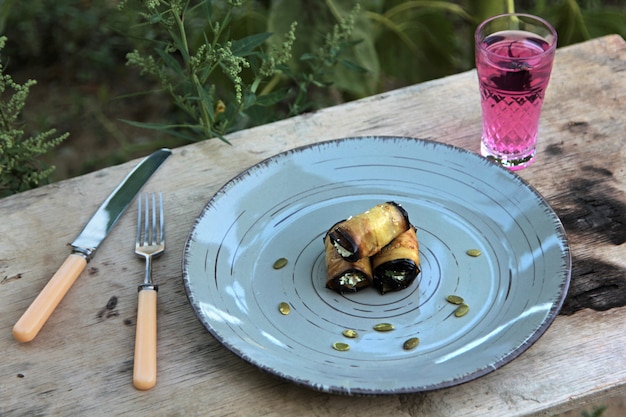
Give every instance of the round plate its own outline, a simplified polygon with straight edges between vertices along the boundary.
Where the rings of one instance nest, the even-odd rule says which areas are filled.
[[[232,179],[212,197],[193,226],[184,249],[183,278],[189,301],[199,319],[214,337],[241,358],[277,376],[321,391],[348,394],[395,394],[430,390],[459,384],[488,373],[513,360],[541,336],[557,315],[569,286],[571,260],[565,233],[557,216],[540,194],[516,175],[471,152],[436,142],[401,137],[363,137],[342,139],[294,149],[269,158]],[[330,225],[385,201],[396,201],[406,209],[418,233],[422,271],[411,287],[381,296],[373,287],[343,296],[325,287],[326,277],[323,237]],[[463,297],[471,310],[463,317],[454,316],[455,306],[445,300],[450,293]],[[393,323],[395,330],[383,333],[372,330],[379,323]],[[420,345],[410,350],[402,349],[405,340],[418,336]],[[273,263],[281,257],[289,260],[285,268],[273,269]],[[350,339],[341,335],[344,329],[356,330],[359,337]],[[278,307],[284,301],[291,306],[290,314],[282,315]],[[333,349],[335,341],[349,344],[347,352]],[[467,256],[468,249],[479,249],[481,256]]]

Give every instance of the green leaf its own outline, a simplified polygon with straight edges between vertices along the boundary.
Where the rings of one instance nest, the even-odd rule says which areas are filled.
[[[247,56],[251,54],[260,46],[264,43],[272,36],[272,32],[266,32],[264,33],[254,34],[238,40],[233,41],[231,49],[234,55],[242,57]]]
[[[357,64],[350,60],[346,59],[342,59],[338,62],[342,65],[349,70],[353,72],[361,74],[365,74],[369,72],[367,69]]]
[[[149,129],[165,131],[169,130],[183,127],[187,127],[187,125],[179,124],[154,123],[146,122],[141,122],[124,119],[119,119],[123,122],[128,124],[132,126]]]
[[[248,93],[243,95],[243,109],[245,109],[251,107],[256,104],[257,98],[256,94],[252,93]]]
[[[176,74],[180,75],[184,73],[184,71],[177,60],[173,58],[170,54],[160,48],[156,48],[155,51],[162,61],[165,66],[173,70]]]
[[[305,53],[300,56],[300,60],[303,61],[314,60],[318,57],[314,54],[310,53]]]
[[[288,93],[288,89],[280,89],[282,90],[275,91],[271,93],[258,96],[255,104],[262,107],[268,107],[276,104],[282,101],[286,97]]]

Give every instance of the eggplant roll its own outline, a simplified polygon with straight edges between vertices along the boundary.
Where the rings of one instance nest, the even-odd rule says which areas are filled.
[[[394,202],[386,202],[337,224],[331,228],[328,234],[334,247],[342,257],[348,261],[353,262],[364,257],[370,257],[378,252],[395,238],[410,228],[410,224],[407,212],[401,206]]]
[[[371,258],[371,262],[374,273],[373,285],[382,294],[388,292],[401,290],[407,288],[415,279],[420,271],[419,246],[415,227],[411,226],[408,230],[397,237],[379,252]]]
[[[332,244],[328,235],[324,238],[327,275],[326,287],[339,293],[350,292],[355,292],[363,288],[370,286],[372,282],[372,272],[370,258],[362,258],[355,262],[349,262],[339,255]]]

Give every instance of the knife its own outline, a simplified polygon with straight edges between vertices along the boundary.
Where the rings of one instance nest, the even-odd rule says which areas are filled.
[[[13,328],[13,337],[20,342],[28,342],[34,339],[57,306],[89,262],[100,244],[105,239],[120,217],[142,187],[171,153],[169,149],[164,148],[152,153],[137,165],[99,207],[78,236],[71,244],[72,252],[17,322]]]

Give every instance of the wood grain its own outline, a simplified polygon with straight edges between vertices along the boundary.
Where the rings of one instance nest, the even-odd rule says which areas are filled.
[[[146,191],[163,191],[167,216],[168,250],[152,267],[159,290],[158,321],[158,384],[148,392],[132,387],[133,351],[137,305],[136,286],[142,282],[143,265],[133,252],[135,216],[126,213],[33,342],[21,344],[12,339],[10,329],[69,253],[68,246],[94,211],[137,161],[131,162],[0,200],[0,416],[52,415],[253,416],[315,415],[406,416],[514,416],[549,415],[626,391],[625,249],[626,161],[626,42],[617,36],[610,36],[558,50],[540,127],[539,155],[536,163],[519,174],[548,199],[562,219],[569,236],[574,263],[571,289],[562,314],[538,342],[507,366],[479,379],[453,388],[422,394],[359,398],[330,395],[297,386],[260,371],[227,351],[200,324],[186,299],[181,278],[181,258],[187,234],[206,202],[224,183],[248,167],[283,150],[337,137],[371,135],[413,136],[446,142],[478,152],[480,133],[480,108],[476,75],[474,70],[229,135],[232,147],[215,140],[178,148],[146,187]]]

